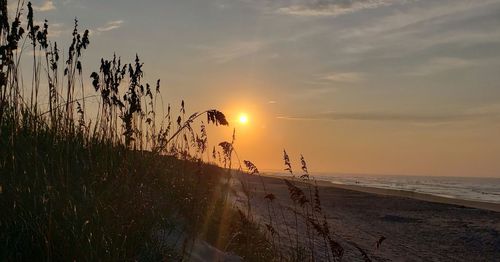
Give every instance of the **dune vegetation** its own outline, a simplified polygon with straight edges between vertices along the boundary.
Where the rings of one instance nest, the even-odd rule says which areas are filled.
[[[294,175],[288,154],[284,152],[285,169],[294,179],[284,180],[289,189],[289,197],[294,203],[292,208],[283,207],[273,192],[265,192],[264,202],[269,210],[266,219],[252,216],[252,188],[246,187],[245,176],[260,177],[258,167],[246,160],[235,165],[234,134],[231,142],[221,142],[217,148],[208,149],[206,125],[229,126],[224,113],[214,109],[188,114],[183,100],[178,115],[168,106],[164,112],[160,79],[152,85],[144,82],[144,65],[138,56],[128,64],[115,55],[100,60],[98,72],[84,75],[82,57],[91,45],[91,36],[88,30],[80,30],[75,19],[70,46],[64,49],[48,39],[49,25],[47,20],[38,25],[31,3],[18,2],[15,13],[8,14],[7,1],[1,0],[0,41],[0,243],[0,258],[7,261],[54,260],[158,261],[189,260],[196,241],[205,241],[222,252],[231,253],[247,261],[295,261],[316,260],[339,261],[343,255],[343,248],[335,239],[322,209],[318,189],[308,171],[305,159],[301,157],[301,175]],[[243,198],[234,201],[234,184],[240,185]],[[86,102],[91,98],[99,98],[98,108],[91,108]],[[21,64],[21,57],[32,57],[32,65]],[[27,67],[32,70],[29,76],[20,73]],[[361,250],[366,262],[370,258]]]

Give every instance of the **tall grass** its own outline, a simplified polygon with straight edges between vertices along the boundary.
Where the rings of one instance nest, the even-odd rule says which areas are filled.
[[[207,149],[206,125],[229,125],[223,113],[214,109],[194,113],[187,118],[184,100],[181,104],[181,113],[176,122],[169,105],[165,115],[159,115],[157,108],[163,99],[160,90],[160,79],[153,86],[144,81],[144,65],[137,54],[135,61],[123,63],[117,55],[100,60],[99,71],[90,74],[92,90],[86,89],[85,82],[89,79],[84,73],[82,59],[85,50],[92,46],[88,29],[81,32],[76,19],[67,52],[63,55],[57,44],[48,40],[49,23],[36,24],[36,16],[30,2],[18,1],[15,13],[9,17],[7,0],[0,0],[0,210],[0,260],[91,260],[147,260],[178,259],[189,255],[189,241],[179,250],[177,241],[158,241],[167,237],[172,228],[182,231],[186,239],[203,238],[217,246],[240,252],[256,259],[270,256],[262,244],[241,248],[244,243],[267,243],[254,225],[243,223],[237,210],[221,211],[229,208],[222,193],[228,191],[224,182],[228,174],[216,166],[202,162]],[[28,44],[33,53],[31,81],[24,81],[20,72],[24,68],[21,62]],[[92,98],[99,98],[98,108],[92,116],[86,102]],[[194,130],[193,123],[206,116],[199,132]],[[218,232],[218,239],[210,239],[209,232]],[[243,238],[232,238],[236,233],[244,231]],[[167,235],[157,238],[158,231]]]
[[[284,180],[293,206],[289,209],[269,190],[256,165],[246,159],[242,162],[249,172],[238,181],[246,198],[244,211],[229,201],[232,181],[243,168],[235,147],[235,130],[230,142],[219,142],[220,150],[213,148],[210,157],[206,125],[229,126],[223,112],[211,109],[186,115],[186,104],[182,100],[178,117],[169,106],[163,113],[163,98],[159,79],[152,86],[144,80],[144,65],[138,55],[128,64],[115,54],[100,60],[98,71],[85,76],[82,57],[91,44],[89,29],[81,31],[75,18],[70,45],[63,55],[58,44],[48,39],[50,27],[47,20],[38,26],[31,2],[17,1],[16,12],[9,17],[6,0],[0,1],[0,208],[0,259],[5,260],[177,260],[189,258],[194,239],[204,239],[221,250],[235,252],[247,261],[341,261],[344,248],[335,239],[321,205],[318,187],[310,176],[305,159],[301,156],[302,175],[296,178],[288,153],[284,152],[285,169],[293,178]],[[253,190],[246,177],[257,175],[263,189],[267,213],[266,220],[258,221],[252,211]],[[23,81],[21,60],[28,45],[32,52],[31,81]],[[98,107],[91,111],[87,105],[88,99],[98,99]],[[169,236],[179,231],[187,237],[173,241]],[[85,84],[89,79],[92,87],[87,89]]]
[[[365,261],[371,261],[369,254],[357,244],[351,241],[347,241],[343,244],[334,233],[334,230],[328,221],[327,216],[323,209],[318,185],[315,179],[310,175],[305,158],[301,154],[300,159],[301,175],[295,175],[289,155],[283,151],[284,170],[290,174],[287,178],[281,179],[288,190],[288,199],[276,197],[274,193],[269,191],[269,187],[259,172],[257,166],[250,161],[244,160],[247,173],[241,178],[244,188],[250,188],[256,184],[260,183],[262,192],[252,191],[246,192],[245,196],[249,199],[244,204],[249,205],[262,203],[266,205],[267,214],[258,218],[253,214],[249,214],[249,219],[261,225],[261,230],[265,232],[270,242],[276,260],[295,261],[343,261],[345,249],[342,245],[347,244],[359,252],[359,259]],[[248,183],[250,176],[257,177],[258,182]]]

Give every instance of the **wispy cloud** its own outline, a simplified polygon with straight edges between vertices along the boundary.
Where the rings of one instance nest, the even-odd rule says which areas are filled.
[[[262,41],[241,41],[239,42],[229,43],[218,47],[196,46],[195,48],[203,50],[207,52],[210,59],[220,64],[229,62],[233,60],[253,54],[263,49],[265,45]]]
[[[55,6],[53,1],[51,0],[46,0],[45,2],[38,6],[33,6],[33,9],[40,12],[51,11],[56,9],[56,6]]]
[[[71,30],[61,23],[53,23],[52,25],[51,23],[48,32],[48,36],[51,37],[59,37],[65,33],[68,33],[68,36],[71,31]]]
[[[65,6],[77,8],[82,9],[82,8],[86,8],[84,4],[86,1],[74,0],[59,0],[58,2]]]
[[[361,74],[356,72],[340,72],[336,73],[332,73],[318,77],[320,81],[337,82],[352,83],[361,81],[363,78]]]
[[[472,108],[471,108],[466,111],[470,114],[474,114],[493,115],[500,115],[500,103],[495,103],[491,104],[486,104]]]
[[[33,4],[32,6],[35,11],[39,12],[43,12],[55,10],[57,9],[53,1],[51,0],[47,0],[40,4]],[[25,8],[26,6],[26,1],[24,6],[20,6],[20,2],[19,4],[18,1],[10,1],[7,6],[8,11],[11,16],[17,11],[18,7],[21,8]]]
[[[421,76],[434,74],[450,70],[461,69],[459,68],[464,68],[475,65],[475,62],[459,58],[449,57],[437,57],[439,58],[434,58],[424,64],[419,66],[408,74],[413,75]]]
[[[48,25],[49,25],[48,30],[48,34],[49,38],[56,38],[66,33],[68,33],[69,36],[72,31],[72,29],[68,28],[65,24],[61,23],[53,23],[49,22]],[[44,23],[45,22],[41,20],[38,20],[34,22],[38,25],[43,25]]]
[[[308,1],[308,3],[304,3],[296,4],[279,8],[277,12],[283,14],[293,15],[298,16],[335,16],[354,12],[365,9],[371,9],[376,8],[382,6],[393,5],[391,4],[406,2],[405,0],[348,0],[350,1],[342,0],[317,0],[315,1]]]
[[[498,32],[486,27],[471,29],[471,23],[466,19],[471,19],[475,21],[485,21],[489,15],[487,10],[493,10],[498,7],[498,0],[468,1],[457,0],[450,4],[444,4],[437,2],[421,2],[423,5],[414,5],[401,11],[393,12],[386,16],[377,17],[369,22],[355,27],[347,27],[334,35],[336,39],[350,44],[342,49],[347,54],[361,54],[369,52],[374,52],[386,55],[391,54],[400,58],[401,53],[408,55],[420,50],[428,49],[436,46],[446,44],[465,45],[471,43],[487,42],[498,38]],[[380,48],[391,52],[381,52]],[[457,28],[453,27],[461,24],[464,25]],[[479,16],[483,20],[478,20]]]
[[[288,120],[316,120],[337,121],[341,120],[362,121],[394,122],[415,123],[431,123],[429,124],[458,122],[481,119],[500,116],[497,112],[487,111],[489,112],[467,112],[459,113],[437,114],[402,113],[372,112],[346,113],[331,112],[297,116],[280,116],[277,118]]]
[[[113,20],[115,21],[110,21],[105,24],[104,26],[100,27],[97,28],[97,31],[100,32],[105,32],[120,28],[124,22],[123,20]]]

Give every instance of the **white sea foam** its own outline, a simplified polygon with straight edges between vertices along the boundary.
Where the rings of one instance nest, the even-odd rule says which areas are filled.
[[[354,185],[370,187],[386,189],[391,189],[408,191],[444,197],[485,202],[500,203],[500,178],[483,178],[461,177],[441,177],[417,176],[372,175],[339,174],[321,174],[314,177],[319,180],[329,181],[336,184]]]

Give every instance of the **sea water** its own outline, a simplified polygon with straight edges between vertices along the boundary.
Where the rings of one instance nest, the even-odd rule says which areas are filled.
[[[322,174],[313,176],[318,180],[328,181],[337,184],[353,185],[377,188],[399,190],[408,191],[444,197],[483,202],[500,203],[500,178],[484,178],[462,177],[406,176],[384,175],[367,175],[345,174]]]

